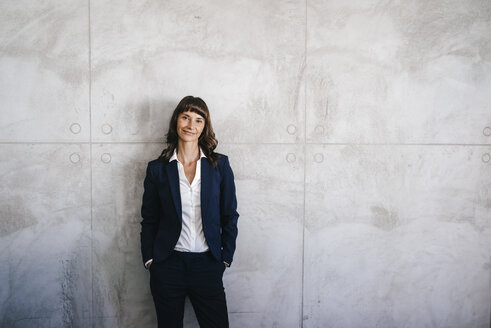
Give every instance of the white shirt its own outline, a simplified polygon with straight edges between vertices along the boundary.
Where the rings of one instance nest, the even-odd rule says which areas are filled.
[[[195,175],[191,185],[189,182],[185,174],[183,165],[178,159],[176,149],[173,155],[169,160],[169,162],[176,160],[178,169],[179,177],[182,214],[182,227],[180,236],[174,249],[183,252],[206,252],[209,248],[204,235],[202,222],[201,207],[201,158],[206,157],[202,150],[200,148],[200,160],[197,161]]]

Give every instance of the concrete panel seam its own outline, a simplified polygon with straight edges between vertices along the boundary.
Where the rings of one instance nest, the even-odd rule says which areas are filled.
[[[301,298],[300,321],[300,327],[303,328],[304,324],[304,282],[305,260],[305,231],[306,209],[306,171],[307,165],[306,156],[307,124],[306,120],[307,116],[307,89],[308,77],[307,79],[308,67],[307,39],[308,33],[308,0],[305,0],[305,23],[304,46],[304,71],[305,69],[304,78],[304,106],[303,119],[304,123],[303,130],[303,159],[303,207],[302,230],[302,251],[301,290]]]
[[[94,293],[94,285],[93,258],[93,174],[92,151],[92,111],[91,113],[92,105],[92,80],[91,59],[92,55],[91,50],[91,5],[90,0],[87,0],[88,28],[88,66],[89,86],[88,90],[89,122],[89,154],[90,176],[90,184],[89,182],[90,190],[90,276],[90,286],[91,290],[90,295],[90,308],[89,310],[90,324],[92,327],[94,323],[93,319]]]
[[[307,142],[263,142],[259,143],[255,142],[220,142],[221,145],[282,145],[289,146],[296,145],[329,146],[458,146],[487,147],[491,146],[491,143],[411,143],[351,143]],[[113,145],[138,144],[163,144],[163,141],[101,141],[93,140],[91,141],[0,141],[0,145],[4,144],[5,145],[13,144],[18,145],[28,145],[30,144],[37,145],[88,145],[92,144],[108,145],[115,144]]]

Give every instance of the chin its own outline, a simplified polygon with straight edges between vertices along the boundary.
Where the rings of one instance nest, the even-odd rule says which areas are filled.
[[[191,142],[195,141],[197,142],[198,140],[199,139],[193,136],[185,135],[183,136],[179,136],[179,139],[186,142]]]

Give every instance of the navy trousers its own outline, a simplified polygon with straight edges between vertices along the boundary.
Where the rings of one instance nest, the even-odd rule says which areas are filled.
[[[188,296],[194,309],[200,328],[229,328],[225,293],[222,280],[225,267],[224,263],[217,261],[210,252],[200,253],[191,253],[174,251],[165,261],[152,263],[150,267],[150,286],[156,310],[159,328],[183,328],[183,322],[185,297]]]

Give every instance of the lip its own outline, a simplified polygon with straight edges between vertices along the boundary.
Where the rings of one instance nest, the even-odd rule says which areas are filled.
[[[188,135],[194,135],[195,133],[188,131],[183,130],[184,133]]]

